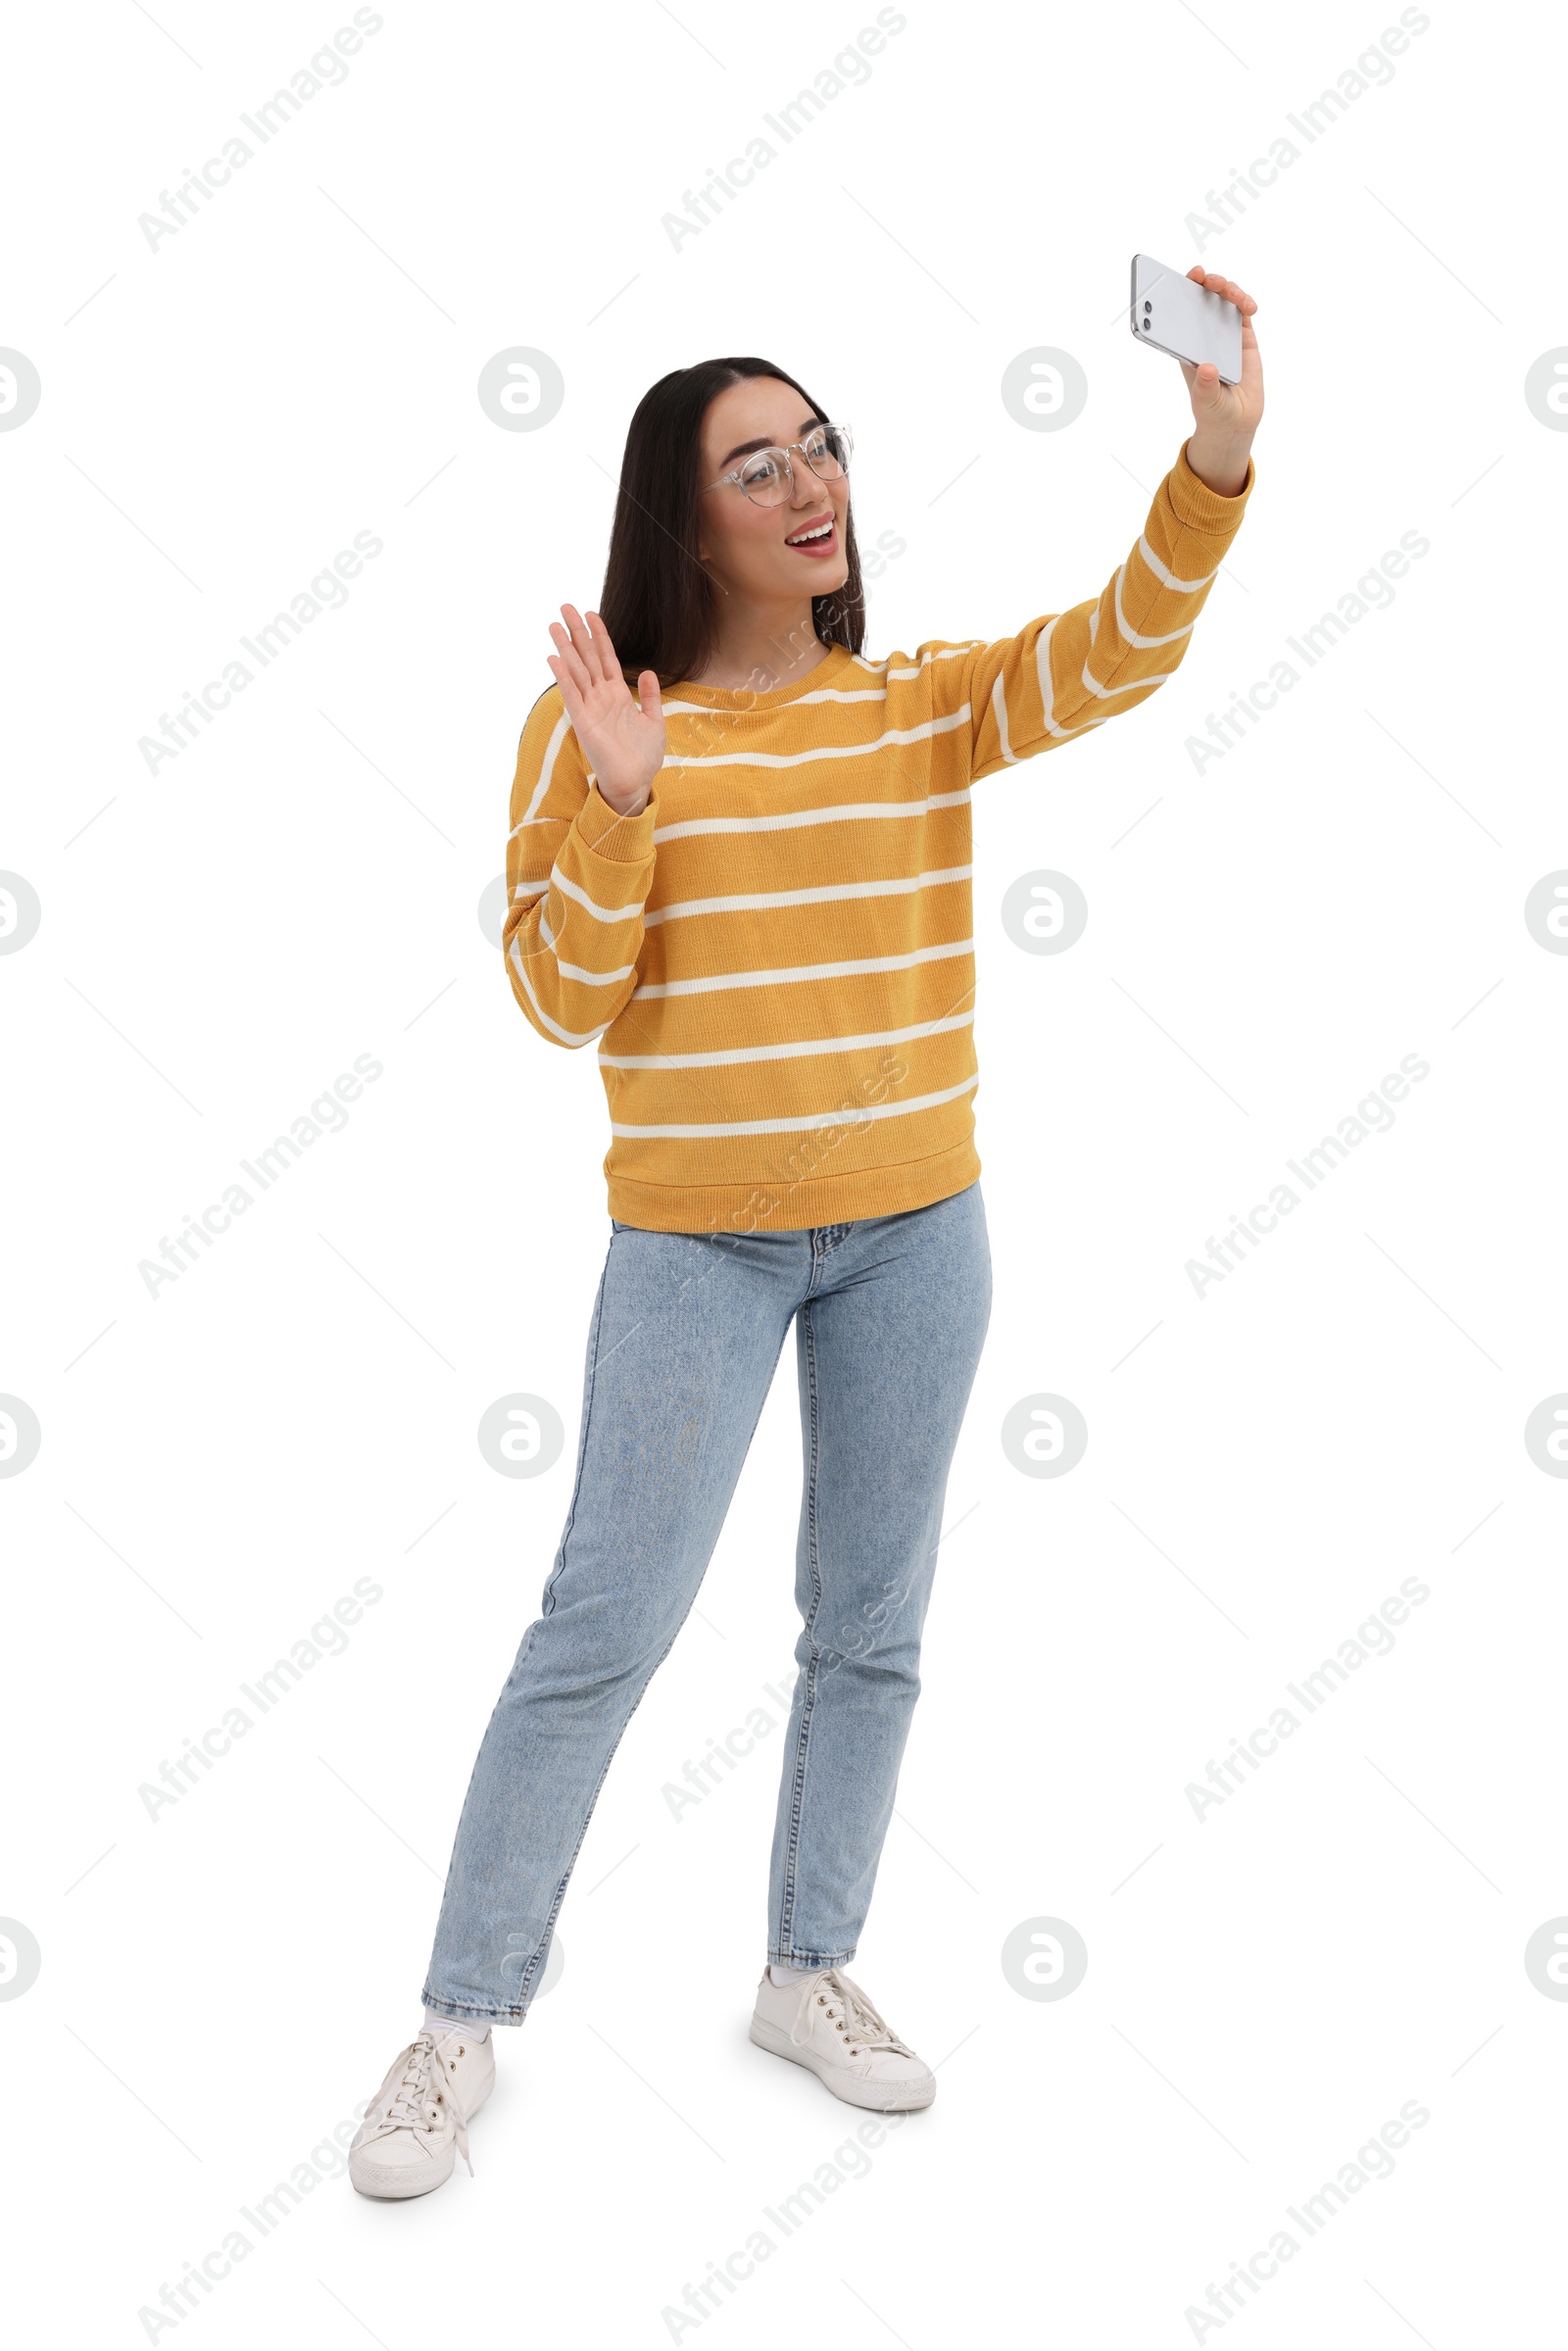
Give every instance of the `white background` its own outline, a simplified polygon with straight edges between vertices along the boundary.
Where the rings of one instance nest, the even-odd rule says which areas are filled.
[[[1438,5],[1393,71],[1309,146],[1287,126],[1398,14],[1139,0],[1112,12],[912,5],[873,68],[678,252],[661,223],[874,13],[389,6],[353,64],[156,252],[137,223],[349,19],[302,0],[247,13],[169,1],[29,15],[13,26],[4,169],[13,256],[0,337],[40,370],[38,413],[1,442],[13,682],[0,857],[42,901],[37,937],[0,964],[11,1123],[1,1387],[39,1416],[38,1458],[0,1488],[10,1651],[2,1912],[39,1939],[38,1981],[1,2008],[18,2339],[143,2343],[158,2297],[355,2111],[414,2028],[442,1875],[478,1738],[547,1575],[571,1478],[586,1323],[606,1245],[604,1098],[592,1057],[550,1051],[519,1015],[476,908],[501,868],[513,759],[560,602],[596,600],[626,419],[658,375],[716,352],[763,352],[856,428],[858,527],[907,542],[871,591],[870,653],[1009,629],[1100,592],[1191,424],[1175,364],[1133,350],[1123,309],[1130,253],[1221,267],[1255,293],[1269,397],[1251,509],[1176,680],[1125,721],[976,789],[979,1124],[998,1305],[954,1475],[919,1707],[857,1978],[940,2072],[940,2095],[700,2325],[661,2316],[848,2138],[857,2116],[745,2040],[762,1942],[777,1738],[678,1823],[660,1790],[789,1672],[800,1445],[790,1347],[696,1615],[626,1734],[562,1914],[563,1978],[500,2052],[469,2176],[411,2207],[378,2207],[327,2178],[158,2342],[721,2344],[1407,2345],[1541,2340],[1558,2306],[1563,2009],[1526,1978],[1526,1939],[1567,1907],[1560,1759],[1565,1487],[1526,1455],[1526,1414],[1568,1385],[1561,1230],[1564,959],[1526,931],[1526,891],[1568,861],[1556,708],[1567,441],[1526,407],[1526,368],[1568,339],[1559,255],[1561,27]],[[364,529],[384,552],[193,746],[150,775],[137,743]],[[384,1064],[350,1115],[156,1300],[136,1269],[364,1053]],[[1431,1075],[1239,1270],[1199,1298],[1185,1266],[1411,1053]],[[1199,1821],[1184,1790],[1412,1575],[1429,1598],[1251,1781]],[[1187,744],[1408,530],[1431,551],[1236,750],[1197,774]],[[382,1588],[347,1642],[154,1821],[136,1792],[364,1576]],[[1410,2100],[1431,2120],[1242,2310],[1204,2332],[1184,2315]],[[568,1444],[538,1481],[499,1478],[474,1442],[484,1408],[519,1390],[554,1401]],[[999,921],[1006,886],[1040,867],[1079,882],[1090,925],[1062,956],[1021,955]],[[1021,1477],[999,1444],[1005,1410],[1041,1391],[1079,1404],[1090,1446],[1062,1480]],[[514,344],[549,352],[567,393],[547,429],[500,431],[475,397],[484,362]],[[1038,344],[1078,357],[1090,399],[1067,430],[1023,431],[999,398],[1006,363]],[[1090,1969],[1064,2001],[1020,1998],[1000,1964],[1006,1935],[1039,1916],[1077,1928]],[[1187,216],[1282,134],[1300,158],[1199,253]]]

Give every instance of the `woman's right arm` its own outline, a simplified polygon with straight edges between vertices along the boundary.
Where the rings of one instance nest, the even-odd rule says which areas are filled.
[[[533,705],[522,730],[513,790],[507,851],[508,903],[502,941],[514,994],[531,1024],[550,1042],[576,1049],[598,1037],[624,1007],[636,984],[636,965],[644,935],[643,910],[654,871],[656,801],[651,795],[638,814],[620,815],[591,781],[559,690],[553,686]]]
[[[551,625],[558,652],[548,661],[558,683],[535,704],[524,725],[513,788],[507,854],[508,907],[502,937],[508,971],[518,1004],[540,1035],[566,1048],[581,1047],[605,1031],[634,993],[646,900],[654,871],[657,806],[653,785],[664,757],[665,733],[656,674],[642,671],[635,698],[628,691],[603,621],[564,605],[564,625]]]

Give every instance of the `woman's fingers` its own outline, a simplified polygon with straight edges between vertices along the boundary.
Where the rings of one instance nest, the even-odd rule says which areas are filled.
[[[598,612],[590,611],[585,617],[604,677],[609,681],[624,683],[621,671],[609,631]]]
[[[562,624],[551,623],[551,630],[564,654],[568,651],[577,663],[580,673],[579,682],[586,687],[594,681],[598,671],[590,637],[580,614],[573,606],[564,604],[560,609],[563,618]]]
[[[589,623],[574,606],[564,605],[561,608],[568,622],[573,647],[580,659],[591,682],[601,682],[604,674],[601,648]]]
[[[557,645],[557,652],[579,692],[586,694],[592,682],[588,669],[584,663],[568,630],[558,623],[551,623],[550,632]]]
[[[585,676],[590,680],[597,674],[597,663],[594,658],[591,637],[578,610],[567,603],[560,608],[568,637],[571,650],[581,666]]]
[[[1237,282],[1216,271],[1205,271],[1201,265],[1194,265],[1187,273],[1189,278],[1223,296],[1242,310],[1245,318],[1257,310],[1257,304]]]
[[[584,714],[583,701],[575,682],[565,671],[564,663],[559,657],[547,657],[547,665],[550,666],[562,693],[563,701],[568,720],[575,731]]]

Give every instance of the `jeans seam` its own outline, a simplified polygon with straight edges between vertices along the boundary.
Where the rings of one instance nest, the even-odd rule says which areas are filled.
[[[602,1273],[590,1340],[587,1386],[583,1413],[581,1438],[574,1481],[565,1522],[559,1543],[554,1566],[545,1586],[540,1611],[541,1618],[553,1613],[555,1587],[564,1568],[566,1544],[573,1525],[582,1483],[591,1429],[591,1418],[597,1380],[599,1346],[610,1258],[617,1237],[612,1231]]]
[[[819,1426],[814,1334],[808,1302],[804,1302],[799,1310],[806,1363],[808,1409],[806,1478],[807,1547],[812,1593],[805,1627],[808,1646],[799,1727],[779,1916],[779,1940],[782,1947],[790,1944],[796,1894],[796,1875],[808,1755],[809,1732],[816,1689],[814,1626],[822,1595],[817,1545],[817,1480]]]
[[[630,1722],[691,1612],[690,1605],[639,1686],[612,1744],[586,1803],[576,1840],[561,1876],[542,1936],[518,1981],[519,2003],[501,2011],[475,2011],[480,2015],[507,2015],[522,2022],[534,1997],[531,1977],[542,1955],[548,1948],[603,1785]]]
[[[532,1995],[527,1973],[537,1966],[541,1953],[547,1950],[603,1786],[631,1720],[691,1612],[690,1606],[648,1671],[628,1707],[588,1798],[576,1840],[560,1879],[543,1935],[518,1984],[519,1994],[524,1994],[518,2014],[526,2014]]]

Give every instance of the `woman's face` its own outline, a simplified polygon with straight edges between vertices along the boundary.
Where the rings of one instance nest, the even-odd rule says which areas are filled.
[[[769,446],[791,450],[793,494],[771,509],[758,504],[735,485],[725,482],[699,495],[699,555],[728,595],[777,607],[821,595],[843,586],[849,573],[844,532],[851,491],[848,477],[821,480],[792,444],[807,437],[817,423],[799,391],[775,377],[745,378],[716,395],[706,412],[701,431],[699,482],[715,483],[755,449]],[[789,542],[827,521],[829,533],[799,548]]]

